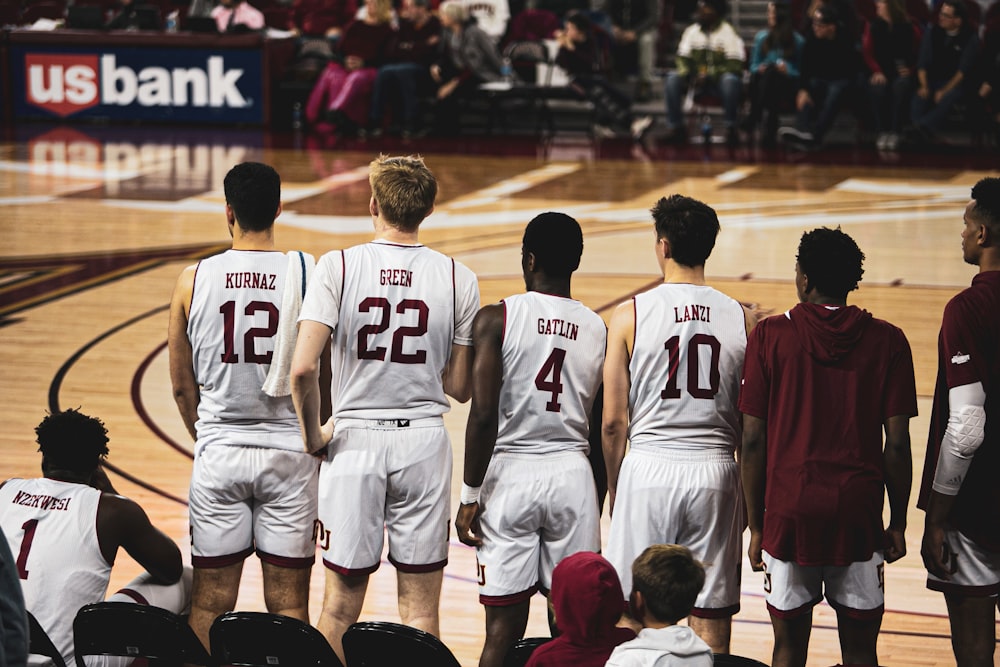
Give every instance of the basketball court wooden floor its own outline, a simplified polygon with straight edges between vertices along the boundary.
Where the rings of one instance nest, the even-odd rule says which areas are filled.
[[[0,478],[39,474],[32,429],[49,409],[76,407],[106,420],[111,436],[112,479],[121,492],[137,500],[188,554],[186,499],[192,447],[171,398],[166,355],[167,303],[181,268],[228,245],[221,189],[223,176],[234,163],[252,159],[271,163],[282,173],[284,210],[276,225],[279,248],[299,248],[317,254],[366,240],[369,235],[367,165],[380,147],[359,145],[352,151],[283,147],[255,136],[217,131],[195,135],[135,129],[121,136],[109,130],[43,128],[0,146],[0,291],[0,365],[3,369]],[[707,268],[711,283],[737,298],[780,313],[796,302],[792,281],[795,251],[801,232],[819,226],[842,226],[867,253],[863,286],[850,300],[903,327],[914,351],[921,413],[911,424],[916,481],[922,464],[936,359],[936,336],[944,303],[971,280],[975,268],[962,264],[959,235],[970,186],[989,171],[956,166],[870,166],[730,161],[726,156],[635,157],[628,148],[610,160],[588,147],[554,146],[507,157],[489,157],[474,146],[458,150],[420,148],[441,184],[437,209],[424,225],[424,242],[463,261],[478,274],[484,304],[522,290],[518,252],[524,224],[539,211],[560,210],[576,217],[585,229],[585,252],[573,294],[607,318],[616,303],[658,282],[649,209],[658,197],[676,192],[703,199],[719,211],[723,229]],[[909,517],[907,557],[886,569],[886,612],[879,646],[884,665],[953,665],[943,598],[926,590],[918,551],[924,514],[913,508]],[[442,636],[464,665],[476,664],[483,635],[483,611],[478,603],[473,552],[453,539],[442,599]],[[734,619],[733,652],[768,661],[773,639],[761,594],[762,578],[745,566],[742,610]],[[824,604],[817,608],[809,664],[821,667],[839,662],[834,613]],[[397,620],[393,568],[385,563],[374,576],[362,618]],[[446,419],[455,447],[453,502],[458,503],[466,406],[456,405]],[[262,610],[259,565],[248,560],[238,608]],[[122,553],[112,579],[113,590],[136,574],[137,566]],[[545,634],[543,598],[534,600],[528,635]],[[323,567],[314,568],[311,607],[314,619],[321,605]],[[398,146],[382,149],[401,154],[415,149]]]

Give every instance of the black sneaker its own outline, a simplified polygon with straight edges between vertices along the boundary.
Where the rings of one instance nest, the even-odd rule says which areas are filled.
[[[815,137],[811,132],[805,131],[792,127],[783,127],[778,130],[778,137],[782,142],[796,146],[806,148],[812,148],[815,144]]]

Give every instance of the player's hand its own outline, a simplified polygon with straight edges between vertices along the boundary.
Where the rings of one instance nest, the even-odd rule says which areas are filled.
[[[892,563],[902,558],[906,553],[905,529],[889,528],[884,532],[884,555],[886,563]]]
[[[320,433],[323,441],[324,447],[332,441],[334,432],[334,419],[332,416],[321,426]]]
[[[753,571],[764,571],[764,564],[762,556],[762,532],[751,530],[748,551],[748,557]]]
[[[479,536],[480,529],[479,524],[480,504],[478,502],[469,504],[461,504],[459,508],[455,523],[457,534],[460,541],[468,546],[479,547],[482,545],[482,540]]]
[[[921,557],[928,572],[936,577],[945,581],[950,580],[950,574],[954,573],[957,569],[949,568],[947,546],[944,540],[944,527],[926,523],[921,546]]]

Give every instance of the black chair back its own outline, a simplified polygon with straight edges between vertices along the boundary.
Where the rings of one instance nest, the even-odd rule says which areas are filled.
[[[508,651],[504,659],[503,667],[524,667],[532,654],[538,647],[552,640],[550,637],[533,637],[531,638],[523,638],[514,643]]]
[[[55,667],[66,667],[64,659],[45,631],[31,613],[27,611],[27,615],[29,626],[29,654],[45,656],[51,659]]]
[[[102,602],[83,606],[77,614],[73,623],[74,645],[77,667],[86,667],[84,655],[108,655],[146,658],[150,666],[170,667],[191,664],[211,667],[216,664],[186,622],[179,616],[165,609],[152,606],[123,602]]]
[[[754,659],[737,655],[725,654],[713,654],[714,662],[715,667],[768,667],[768,665]]]
[[[234,611],[219,616],[210,628],[210,640],[213,657],[224,667],[266,667],[286,665],[292,667],[344,667],[323,635],[312,626],[299,620],[280,615],[260,612]]]
[[[348,667],[396,667],[402,665],[420,665],[420,667],[461,667],[450,650],[440,640],[429,633],[402,624],[387,622],[360,622],[350,626],[343,637],[343,644]]]

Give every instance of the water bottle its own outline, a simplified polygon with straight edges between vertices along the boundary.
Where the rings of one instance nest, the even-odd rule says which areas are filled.
[[[501,65],[501,75],[503,82],[509,85],[513,83],[513,72],[511,59],[508,57],[503,57]]]
[[[704,143],[708,144],[711,142],[712,132],[712,125],[710,116],[706,114],[703,116],[701,128],[701,132]]]
[[[177,32],[178,28],[178,21],[179,13],[177,9],[167,14],[165,28],[167,33],[173,33]]]
[[[302,106],[301,102],[295,102],[293,105],[291,115],[291,121],[292,129],[296,131],[301,130],[303,125],[302,112]]]

